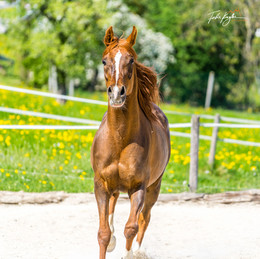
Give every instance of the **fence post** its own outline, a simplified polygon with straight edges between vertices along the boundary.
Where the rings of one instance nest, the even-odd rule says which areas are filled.
[[[190,164],[189,183],[190,191],[194,192],[197,190],[198,182],[198,162],[199,142],[199,123],[200,117],[197,115],[192,115],[191,126],[191,137],[190,156]]]
[[[210,71],[208,79],[207,91],[206,93],[205,108],[206,109],[210,107],[211,101],[214,85],[214,79],[215,75],[214,71]]]
[[[213,167],[214,166],[215,158],[216,148],[217,144],[218,130],[218,126],[217,126],[213,128],[213,130],[211,142],[209,158],[209,165]],[[219,123],[220,121],[220,115],[218,114],[216,114],[214,121],[214,123]]]

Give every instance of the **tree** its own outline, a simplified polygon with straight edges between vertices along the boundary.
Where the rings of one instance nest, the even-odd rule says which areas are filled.
[[[163,33],[170,38],[175,48],[176,52],[175,57],[177,62],[167,68],[167,80],[172,89],[172,99],[183,102],[188,101],[194,104],[204,105],[208,75],[211,70],[215,71],[217,88],[214,93],[213,106],[241,107],[241,100],[246,103],[246,99],[241,99],[241,92],[245,97],[253,81],[254,76],[250,77],[252,80],[247,79],[248,84],[247,88],[241,78],[249,76],[249,67],[253,68],[256,65],[249,66],[247,61],[251,54],[245,52],[245,47],[253,44],[252,40],[257,26],[256,21],[257,17],[256,14],[259,9],[259,1],[239,1],[235,0],[227,1],[222,0],[216,1],[211,1],[201,0],[197,1],[163,0],[158,1],[138,0],[138,5],[136,0],[123,0],[131,9],[146,19],[150,27]],[[213,20],[209,22],[210,12],[220,10],[221,16],[230,11],[235,11],[236,9],[240,10],[242,16],[250,17],[250,19],[245,21],[240,21],[232,20],[226,27],[219,20]],[[250,26],[246,25],[248,21],[252,21]],[[234,94],[240,97],[240,98],[234,98]]]
[[[74,1],[68,0],[20,0],[12,9],[12,13],[7,17],[4,18],[8,20],[8,28],[7,33],[16,43],[12,46],[20,53],[23,65],[26,71],[33,71],[34,76],[33,81],[34,85],[41,85],[47,82],[50,66],[55,65],[57,69],[58,83],[62,93],[66,94],[66,84],[69,79],[74,78],[79,78],[86,81],[85,76],[85,72],[86,68],[94,68],[99,61],[100,51],[98,47],[101,43],[102,36],[99,31],[103,31],[104,22],[106,21],[106,0],[87,1],[81,0]],[[28,79],[28,73],[26,73],[23,78]]]

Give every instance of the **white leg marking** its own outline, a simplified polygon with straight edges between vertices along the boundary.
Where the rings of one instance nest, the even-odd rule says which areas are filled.
[[[114,213],[113,213],[109,215],[109,225],[112,233],[114,233]]]
[[[122,55],[119,49],[117,53],[117,55],[116,53],[114,60],[115,58],[115,63],[116,77],[116,81],[115,85],[117,88],[117,84],[119,77],[119,68],[120,60]]]
[[[140,246],[141,247],[139,243],[136,241],[135,242],[133,248],[134,253],[139,250],[140,250]]]
[[[116,239],[114,235],[114,213],[113,213],[109,215],[109,224],[111,232],[111,235],[110,242],[107,248],[107,252],[111,252],[115,249],[116,243]]]

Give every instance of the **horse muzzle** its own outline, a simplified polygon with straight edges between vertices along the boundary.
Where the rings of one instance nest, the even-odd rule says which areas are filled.
[[[122,107],[124,105],[126,98],[126,90],[125,86],[117,87],[119,86],[110,86],[107,91],[109,99],[110,105],[113,107]]]

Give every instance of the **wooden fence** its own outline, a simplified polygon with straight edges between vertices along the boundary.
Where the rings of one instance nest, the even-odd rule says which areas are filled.
[[[199,151],[199,139],[211,140],[210,152],[209,157],[209,164],[213,167],[214,165],[217,141],[222,141],[228,143],[243,145],[253,146],[260,147],[260,143],[256,142],[245,141],[232,139],[218,139],[218,130],[220,127],[237,128],[253,128],[260,129],[260,124],[251,124],[247,125],[243,124],[232,124],[220,123],[221,118],[219,114],[217,114],[214,119],[214,123],[200,123],[200,115],[192,115],[191,124],[191,134],[186,134],[185,137],[190,137],[191,139],[190,144],[191,142],[190,151],[190,160],[189,183],[190,191],[194,192],[197,190],[198,182],[198,169],[199,155],[198,157]],[[213,127],[212,137],[208,136],[200,136],[199,132],[200,126],[207,127]]]
[[[235,128],[253,128],[260,129],[260,121],[228,117],[217,115],[214,116],[210,115],[194,115],[187,113],[172,111],[163,111],[167,114],[171,114],[185,116],[191,116],[191,123],[177,123],[169,125],[170,129],[175,128],[191,128],[191,133],[176,132],[171,130],[170,135],[175,136],[191,138],[190,157],[191,157],[190,162],[189,183],[190,189],[193,193],[197,190],[198,182],[198,163],[199,159],[198,155],[199,147],[199,139],[202,139],[211,141],[209,160],[209,164],[213,167],[214,163],[217,143],[217,141],[222,141],[226,143],[260,147],[260,143],[233,139],[218,139],[218,130],[220,127]],[[12,108],[0,107],[0,112],[4,112],[38,117],[47,118],[83,124],[86,125],[0,125],[0,129],[32,129],[30,130],[39,129],[57,129],[61,130],[76,129],[87,129],[89,130],[98,128],[100,123],[99,121],[64,116],[30,111],[26,111]],[[1,85],[0,84],[0,89],[9,91],[20,92],[28,94],[74,101],[79,102],[88,103],[107,106],[106,102],[62,95],[39,91]],[[199,131],[201,127],[213,127],[213,132],[212,136],[200,135]],[[200,118],[214,120],[214,123],[200,123]],[[241,124],[236,124],[220,123],[220,121],[240,123]]]

